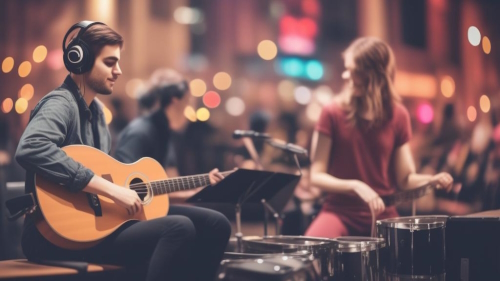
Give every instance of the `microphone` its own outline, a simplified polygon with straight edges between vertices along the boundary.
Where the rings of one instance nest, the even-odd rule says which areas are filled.
[[[286,146],[287,149],[292,152],[299,154],[303,154],[307,155],[308,153],[307,149],[304,148],[298,145],[293,144],[291,143],[287,143]]]
[[[235,139],[239,139],[245,137],[247,137],[257,139],[269,139],[271,138],[269,134],[265,133],[261,133],[250,130],[235,130],[233,133],[233,138]]]
[[[307,155],[308,153],[307,149],[304,148],[300,146],[290,143],[285,143],[274,141],[268,141],[269,144],[274,147],[290,152],[298,154],[303,154]]]

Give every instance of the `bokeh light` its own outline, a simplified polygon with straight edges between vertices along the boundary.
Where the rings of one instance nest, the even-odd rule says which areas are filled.
[[[470,26],[468,30],[468,40],[472,46],[477,46],[480,44],[481,40],[481,34],[478,28],[474,26]]]
[[[489,54],[491,51],[491,43],[488,37],[486,36],[484,36],[482,40],[482,47],[485,54]]]
[[[213,91],[208,91],[203,97],[203,102],[206,107],[211,108],[215,108],[219,106],[221,101],[220,95],[217,92]]]
[[[241,98],[237,97],[231,97],[226,101],[225,108],[229,115],[235,116],[239,116],[242,115],[245,110],[245,104],[243,100]]]
[[[284,58],[279,60],[279,69],[281,69],[285,75],[291,76],[292,77],[300,77],[305,71],[304,63],[303,63],[300,59],[296,58],[291,57],[293,58]]]
[[[424,124],[428,124],[432,122],[434,118],[434,111],[431,105],[427,103],[421,103],[417,108],[417,117],[420,122]]]
[[[103,111],[105,119],[106,124],[110,124],[113,118],[112,112],[110,111],[108,107],[104,106],[103,107]]]
[[[64,67],[63,56],[63,51],[59,49],[57,49],[49,52],[47,58],[47,64],[50,69],[55,70],[59,70],[63,68]]]
[[[314,122],[318,121],[320,117],[321,113],[322,107],[320,104],[316,103],[311,103],[307,106],[306,111],[306,115],[308,118],[310,120]]]
[[[474,122],[476,120],[477,116],[477,112],[475,107],[473,106],[469,106],[467,110],[467,116],[469,121]]]
[[[296,88],[294,92],[294,96],[297,103],[304,105],[308,104],[311,100],[311,93],[310,89],[304,86],[300,86]]]
[[[203,80],[199,79],[193,79],[190,83],[190,90],[192,95],[196,97],[200,97],[204,95],[207,89],[206,83]]]
[[[480,109],[485,113],[489,112],[491,107],[491,105],[489,97],[485,95],[482,95],[480,98]]]
[[[10,98],[6,98],[2,103],[2,112],[4,113],[8,113],[12,110],[13,106],[13,100]]]
[[[325,85],[321,85],[314,90],[313,95],[315,96],[317,101],[322,105],[326,105],[327,104],[332,100],[333,96],[333,92],[331,88],[329,86]]]
[[[294,97],[295,83],[289,80],[283,80],[279,82],[278,87],[278,93],[281,98],[285,101],[293,101],[294,99]]]
[[[323,76],[324,73],[323,66],[319,61],[315,60],[312,60],[308,62],[306,66],[306,73],[308,77],[312,80],[320,80]]]
[[[231,77],[228,73],[224,72],[220,72],[214,75],[213,82],[214,86],[219,90],[227,90],[231,85],[231,81],[232,83]]]
[[[21,63],[18,69],[18,73],[20,77],[26,77],[30,74],[31,70],[31,63],[29,61],[25,61]]]
[[[276,45],[273,41],[269,40],[262,40],[258,45],[257,50],[260,57],[265,60],[271,60],[275,58],[277,54],[278,50]]]
[[[174,12],[174,18],[178,23],[183,24],[194,24],[199,23],[203,21],[203,14],[199,9],[182,6],[183,7],[178,7]]]
[[[34,87],[30,84],[25,84],[21,89],[19,92],[19,97],[22,98],[26,99],[28,101],[33,97],[34,93]]]
[[[196,111],[196,115],[198,120],[203,122],[208,120],[210,117],[210,113],[208,109],[203,107],[201,107]]]
[[[36,47],[33,53],[33,61],[36,63],[40,63],[44,61],[46,59],[47,55],[47,49],[45,46],[41,45],[37,47]]]
[[[448,98],[452,97],[455,91],[455,83],[453,78],[449,76],[446,76],[442,78],[441,83],[441,91],[443,95],[444,96]]]
[[[4,59],[2,63],[2,70],[4,73],[8,73],[13,69],[14,65],[14,59],[12,57],[8,57]]]
[[[136,98],[138,97],[146,91],[146,84],[143,80],[136,78],[135,78],[128,81],[125,86],[125,91],[128,96],[132,98]]]
[[[27,100],[23,98],[19,98],[16,102],[15,105],[15,109],[18,114],[20,114],[24,113],[27,109],[28,105],[28,101]]]
[[[197,119],[195,110],[194,109],[192,106],[187,106],[184,110],[184,115],[188,120],[192,122],[196,122]]]

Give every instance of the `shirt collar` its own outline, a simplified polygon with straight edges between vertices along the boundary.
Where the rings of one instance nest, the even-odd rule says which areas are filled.
[[[90,121],[92,118],[92,112],[90,108],[87,105],[81,93],[79,88],[75,82],[71,77],[72,76],[68,75],[61,86],[61,87],[66,89],[70,91],[73,95],[75,98],[77,102],[80,113],[81,113]],[[95,103],[93,100],[90,106],[91,107],[95,107]]]

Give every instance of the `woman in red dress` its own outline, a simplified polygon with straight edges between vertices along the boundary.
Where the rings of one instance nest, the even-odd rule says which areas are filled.
[[[395,59],[392,51],[388,44],[376,38],[364,37],[354,41],[343,54],[346,69],[342,75],[348,84],[344,92],[330,104],[324,107],[313,136],[311,179],[313,185],[318,187],[329,194],[320,213],[307,230],[306,235],[332,238],[340,236],[351,235],[369,236],[373,218],[382,219],[399,216],[394,206],[386,208],[381,198],[395,192],[397,186],[400,190],[414,188],[427,182],[434,182],[437,188],[452,189],[453,178],[447,173],[440,173],[436,175],[427,175],[417,174],[410,148],[411,128],[409,114],[394,89]]]

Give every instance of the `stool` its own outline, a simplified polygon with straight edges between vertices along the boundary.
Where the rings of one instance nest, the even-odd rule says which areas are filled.
[[[78,274],[77,270],[63,267],[42,265],[30,262],[25,259],[18,259],[16,260],[8,260],[0,261],[0,280],[86,280],[88,279],[93,281],[100,280],[107,280],[112,279],[112,276],[121,271],[122,267],[113,265],[89,264],[88,269],[86,274]]]

